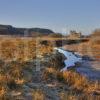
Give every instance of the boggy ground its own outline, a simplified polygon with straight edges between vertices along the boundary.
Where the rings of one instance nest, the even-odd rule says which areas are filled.
[[[63,61],[65,59],[63,55],[56,52],[53,52],[53,48],[52,43],[48,42],[48,43],[45,41],[41,43],[41,41],[39,42],[33,40],[35,39],[17,39],[17,42],[14,38],[13,40],[4,40],[1,50],[4,53],[0,53],[2,54],[0,62],[0,99],[3,100],[51,100],[82,100],[80,99],[85,100],[83,99],[90,100],[99,100],[100,98],[100,85],[98,81],[94,82],[93,82],[89,80],[84,76],[83,76],[78,73],[77,73],[75,69],[70,70],[63,73],[60,72],[60,69],[64,66]],[[14,50],[14,51],[18,50],[22,52],[18,53],[17,54],[15,58],[14,53],[16,54],[17,53],[12,51]],[[27,48],[24,48],[28,46],[29,46],[27,50]],[[29,43],[27,46],[26,43]],[[27,52],[28,54],[26,55]]]

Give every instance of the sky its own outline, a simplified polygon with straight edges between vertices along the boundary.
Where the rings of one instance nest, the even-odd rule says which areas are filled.
[[[75,30],[84,34],[88,34],[92,32],[94,29],[99,28],[100,28],[100,0],[0,0],[0,24],[3,24],[12,25],[16,27],[34,27],[47,28],[51,29],[56,32],[67,33],[71,30]]]

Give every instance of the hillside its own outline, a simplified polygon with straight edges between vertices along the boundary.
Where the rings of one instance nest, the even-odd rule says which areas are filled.
[[[49,29],[37,28],[17,28],[10,25],[0,25],[0,35],[12,35],[25,36],[25,35],[30,36],[43,35],[47,35],[55,32],[53,32],[53,31]]]

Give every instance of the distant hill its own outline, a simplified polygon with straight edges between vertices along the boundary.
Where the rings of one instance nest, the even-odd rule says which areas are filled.
[[[54,33],[53,31],[49,29],[37,28],[17,28],[10,25],[0,25],[0,35],[14,35],[18,36],[16,35],[21,36],[34,36],[41,35],[39,36],[44,35],[48,35]]]

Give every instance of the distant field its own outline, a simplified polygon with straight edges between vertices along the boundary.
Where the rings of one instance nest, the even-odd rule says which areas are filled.
[[[19,42],[25,43],[24,44],[23,51],[26,45],[27,47],[28,45],[28,43],[29,41],[33,43],[34,41],[34,47],[32,48],[37,47],[35,46],[39,44],[38,43],[42,41],[46,46],[45,42],[46,43],[52,45],[53,47],[58,46],[58,47],[65,46],[63,47],[67,50],[75,51],[80,53],[84,55],[88,55],[93,56],[97,58],[100,58],[100,51],[99,53],[100,49],[100,43],[96,42],[95,43],[92,41],[90,40],[89,42],[89,39],[83,39],[69,40],[66,38],[59,38],[43,37],[39,37],[35,38],[31,37],[14,37],[8,36],[10,37],[6,36],[1,36],[0,39],[0,46],[3,42],[7,42],[5,43],[9,42],[13,43],[14,47],[16,45],[17,48]]]

